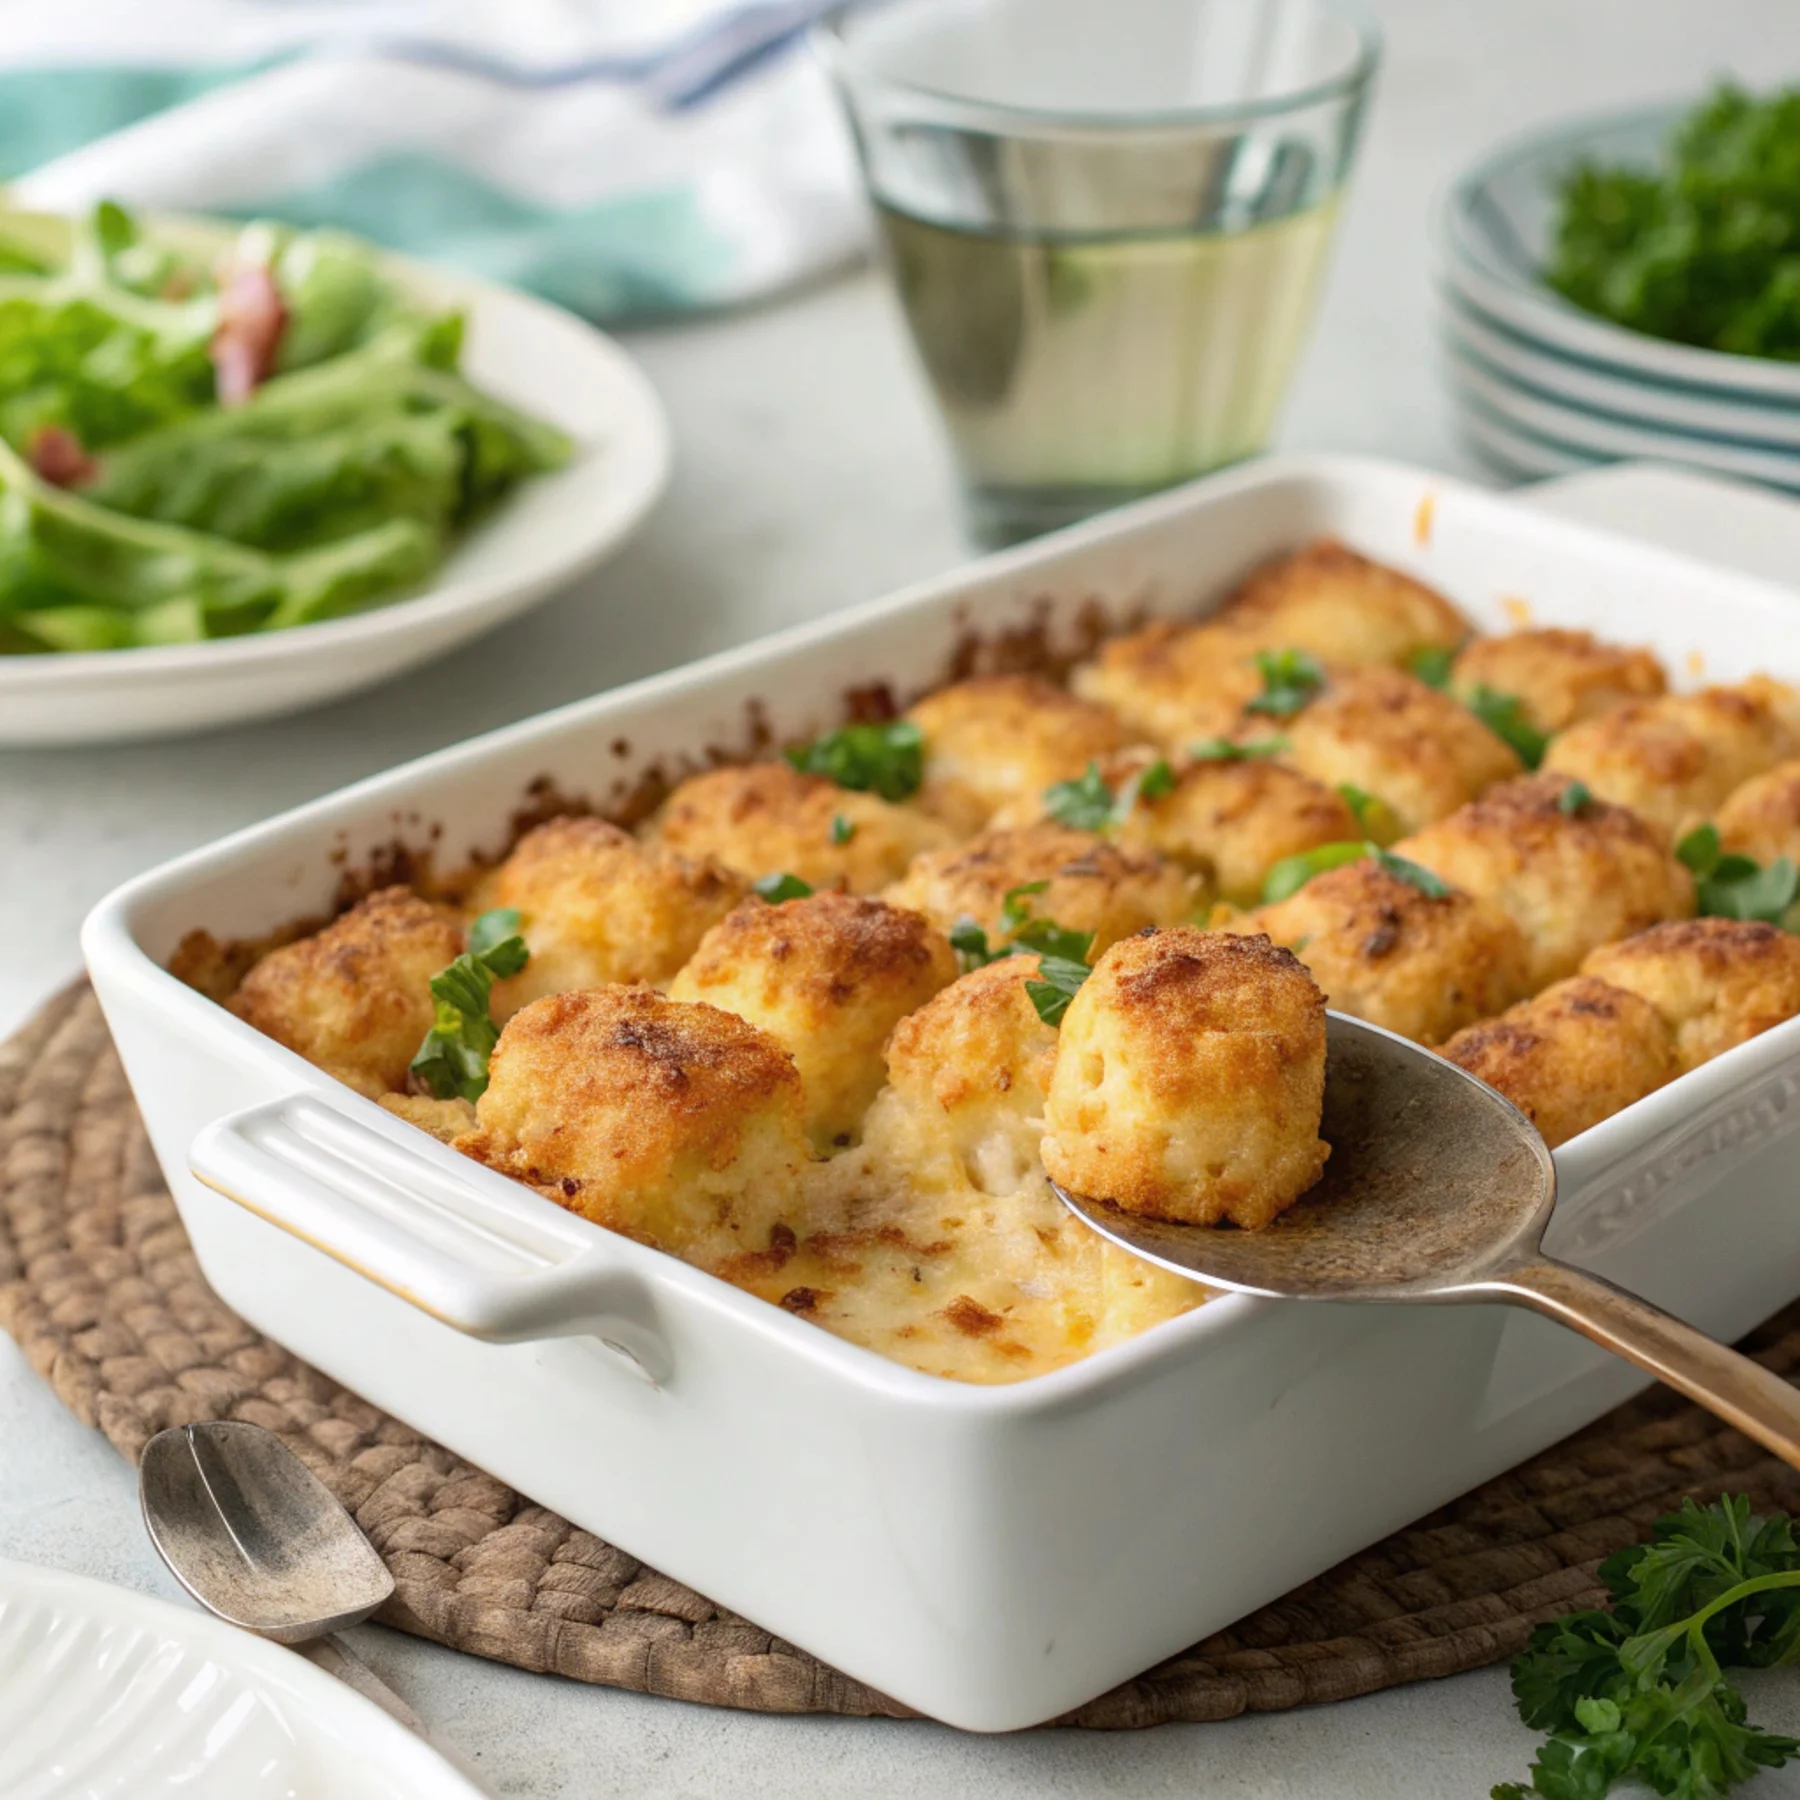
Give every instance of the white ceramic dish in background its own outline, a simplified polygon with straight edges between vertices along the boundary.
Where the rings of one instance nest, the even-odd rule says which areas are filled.
[[[1536,481],[1567,476],[1602,467],[1605,460],[1537,439],[1495,419],[1473,407],[1465,405],[1458,407],[1455,422],[1458,433],[1483,461],[1500,472],[1517,480]]]
[[[1494,323],[1452,295],[1444,295],[1444,338],[1458,353],[1477,362],[1490,375],[1515,389],[1634,426],[1702,436],[1740,447],[1791,455],[1800,464],[1800,407],[1717,397],[1705,391],[1638,380],[1611,372],[1603,366],[1549,352]]]
[[[526,483],[458,546],[425,592],[343,618],[287,630],[191,645],[34,656],[0,656],[0,746],[95,743],[183,734],[288,712],[349,695],[439,656],[538,603],[618,549],[666,486],[671,454],[667,419],[646,377],[612,340],[569,313],[521,292],[396,258],[387,259],[394,276],[437,305],[463,307],[469,319],[463,370],[478,386],[561,427],[577,441],[570,465]],[[155,229],[201,244],[220,241],[221,228],[187,220],[158,220]]]
[[[1652,167],[1659,161],[1670,130],[1691,108],[1692,102],[1659,106],[1621,117],[1566,123],[1533,133],[1497,150],[1454,184],[1437,214],[1436,234],[1443,279],[1468,302],[1542,347],[1601,364],[1629,378],[1685,386],[1721,397],[1754,398],[1800,407],[1800,363],[1729,354],[1653,338],[1583,311],[1543,284],[1539,273],[1548,256],[1554,226],[1557,177],[1584,160]]]
[[[0,1791],[11,1800],[421,1800],[481,1800],[477,1790],[424,1744],[372,1704],[298,1656],[196,1612],[98,1581],[0,1560]]]
[[[525,785],[542,775],[605,806],[651,766],[746,737],[754,708],[784,736],[832,723],[847,688],[886,679],[903,691],[936,680],[968,631],[1073,630],[1093,605],[1167,615],[1201,611],[1253,562],[1327,531],[1446,588],[1484,628],[1505,628],[1517,609],[1658,649],[1679,677],[1698,653],[1722,680],[1764,669],[1799,676],[1788,593],[1552,518],[1426,472],[1350,460],[1294,458],[1249,465],[822,622],[453,748],[236,835],[128,884],[96,908],[83,934],[90,969],[201,1264],[224,1299],[271,1337],[522,1491],[877,1688],[958,1726],[995,1731],[1040,1722],[1125,1679],[1590,1421],[1643,1384],[1631,1369],[1544,1321],[1487,1308],[1379,1309],[1222,1299],[1065,1370],[1007,1388],[966,1387],[901,1368],[644,1246],[611,1235],[405,1126],[173,979],[163,965],[185,931],[251,935],[328,904],[344,866],[439,825],[444,858],[500,845]],[[1800,1020],[1746,1043],[1557,1152],[1564,1197],[1548,1245],[1730,1339],[1800,1292],[1800,1198],[1790,1177],[1800,1123]]]
[[[1594,459],[1643,459],[1687,464],[1712,472],[1789,488],[1800,487],[1800,454],[1749,446],[1614,418],[1545,397],[1498,376],[1477,358],[1452,343],[1446,346],[1451,382],[1463,407],[1480,410],[1548,443]]]

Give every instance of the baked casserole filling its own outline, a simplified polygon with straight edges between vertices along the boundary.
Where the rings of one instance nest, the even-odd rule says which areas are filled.
[[[243,967],[196,932],[175,966],[260,1031],[455,1149],[597,1223],[666,1251],[842,1337],[924,1372],[974,1382],[1010,1382],[1054,1369],[1201,1303],[1203,1292],[1114,1246],[1063,1210],[1048,1181],[1145,1213],[1229,1230],[1264,1227],[1318,1180],[1326,1005],[1405,1035],[1466,1067],[1523,1108],[1553,1147],[1800,1010],[1800,938],[1791,934],[1800,860],[1800,693],[1767,678],[1675,694],[1653,654],[1558,628],[1481,637],[1442,594],[1324,540],[1258,569],[1205,620],[1159,622],[1107,639],[1065,684],[1034,674],[977,675],[768,759],[689,776],[635,830],[573,812],[529,829],[501,861],[449,886],[387,887]]]

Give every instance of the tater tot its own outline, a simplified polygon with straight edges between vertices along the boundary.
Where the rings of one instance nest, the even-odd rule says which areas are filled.
[[[1583,781],[1598,797],[1635,810],[1672,841],[1705,819],[1743,782],[1800,751],[1800,741],[1767,696],[1741,688],[1712,688],[1624,705],[1554,737],[1544,759],[1543,768]]]
[[[1655,698],[1667,690],[1664,668],[1648,649],[1607,644],[1585,631],[1541,627],[1473,640],[1457,656],[1451,673],[1451,692],[1468,703],[1483,689],[1519,700],[1526,721],[1542,733],[1552,734],[1636,700]]]
[[[1492,902],[1514,919],[1529,947],[1526,979],[1533,990],[1574,973],[1591,949],[1665,920],[1690,917],[1695,909],[1694,878],[1668,851],[1658,832],[1628,810],[1592,798],[1566,807],[1569,779],[1558,774],[1541,774],[1500,784],[1439,822],[1394,846],[1395,853],[1425,867],[1458,888]]]
[[[1261,897],[1264,878],[1276,862],[1322,845],[1362,838],[1366,834],[1345,798],[1335,789],[1266,755],[1234,760],[1213,759],[1177,763],[1172,791],[1154,797],[1140,796],[1116,834],[1121,847],[1157,852],[1203,875],[1218,898],[1235,906],[1253,906]],[[1121,758],[1104,767],[1122,779]]]
[[[910,805],[893,804],[872,793],[844,789],[822,776],[800,773],[783,762],[713,770],[680,783],[649,826],[646,837],[670,851],[694,858],[712,857],[751,880],[786,871],[814,887],[841,887],[853,893],[873,893],[898,877],[915,856],[951,844],[955,836],[944,823]]]
[[[1255,636],[1212,621],[1197,623],[1161,620],[1105,642],[1091,661],[1076,670],[1070,682],[1077,696],[1111,710],[1133,736],[1171,747],[1227,732],[1263,685],[1254,657],[1261,644]]]
[[[492,1055],[489,1086],[477,1104],[478,1128],[455,1141],[457,1150],[541,1191],[584,1218],[704,1266],[765,1247],[795,1206],[795,1183],[807,1158],[800,1077],[791,1058],[772,1038],[740,1018],[705,1004],[680,1004],[644,987],[610,987],[549,996],[529,1004],[508,1022]]]
[[[1553,1149],[1666,1084],[1679,1072],[1673,1034],[1657,1010],[1636,994],[1589,975],[1579,975],[1557,983],[1498,1017],[1464,1029],[1443,1046],[1442,1054],[1499,1091],[1530,1118]]]
[[[1765,923],[1704,917],[1659,926],[1589,954],[1582,971],[1639,995],[1657,1010],[1673,1033],[1680,1070],[1684,1073],[1800,1013],[1800,937]]]
[[[919,914],[872,899],[826,891],[775,905],[751,898],[711,929],[669,987],[671,999],[708,1003],[747,1019],[780,1044],[796,1062],[804,1091],[806,1128],[813,1145],[823,1151],[852,1140],[884,1078],[883,1050],[892,1028],[956,977],[956,962],[948,941]]]
[[[1432,1046],[1477,1020],[1501,1011],[1528,992],[1529,951],[1519,927],[1493,903],[1453,888],[1439,896],[1428,895],[1410,881],[1365,858],[1319,874],[1289,898],[1249,913],[1239,929],[1264,933],[1300,957],[1329,998],[1331,1007]]]
[[[404,888],[392,887],[370,895],[320,932],[269,953],[250,970],[230,1006],[246,1022],[367,1096],[374,1097],[406,1087],[409,1065],[434,1021],[429,981],[465,949],[462,924],[451,910],[427,903]]]
[[[683,964],[708,929],[723,917],[745,892],[745,880],[709,858],[692,860],[641,844],[628,833],[593,817],[558,818],[527,833],[490,879],[483,897],[493,906],[517,909],[531,958],[519,973],[496,985],[493,1014],[502,1020],[530,1001],[550,993],[617,983],[664,983]]]
[[[916,909],[947,932],[963,917],[972,918],[997,941],[1006,935],[1005,904],[1009,892],[1043,881],[1048,886],[1015,902],[1032,916],[1068,929],[1095,934],[1092,955],[1146,926],[1186,922],[1205,900],[1204,886],[1197,876],[1149,852],[1126,850],[1095,835],[1046,822],[1014,830],[994,830],[979,835],[959,848],[924,856],[885,895],[892,904]]]
[[[1765,865],[1783,857],[1800,865],[1800,759],[1789,759],[1735,788],[1713,816],[1723,851],[1746,855]]]
[[[1454,649],[1470,636],[1470,624],[1444,596],[1401,571],[1366,558],[1335,539],[1323,538],[1262,565],[1227,599],[1216,616],[1220,624],[1246,635],[1263,648],[1297,647],[1324,661],[1353,666],[1385,664],[1400,667],[1422,649]]]
[[[1394,814],[1402,831],[1414,831],[1448,814],[1495,783],[1522,772],[1517,754],[1465,707],[1404,671],[1373,668],[1329,670],[1325,688],[1300,710],[1277,723],[1260,722],[1288,740],[1283,759],[1329,786],[1351,785],[1381,800]]]
[[[942,1158],[954,1164],[951,1176],[990,1194],[1013,1193],[1037,1169],[1045,1097],[1058,1038],[1030,1000],[1026,985],[1038,978],[1039,957],[1021,953],[961,975],[896,1027],[887,1049],[888,1088],[880,1100],[884,1120],[871,1119],[869,1136],[899,1161],[917,1167]]]
[[[1043,679],[1022,675],[976,677],[943,688],[917,703],[907,715],[924,736],[924,780],[917,803],[963,833],[979,830],[1004,806],[1035,797],[1054,782],[1078,777],[1090,762],[1123,746],[1127,732],[1114,714]]]
[[[1319,1137],[1326,1050],[1324,997],[1296,959],[1267,940],[1180,927],[1125,939],[1106,954],[1072,1000],[1063,1021],[1046,1107],[1043,1163],[1052,1178],[1073,1192],[1150,1216],[1198,1224],[1267,1225],[1318,1180],[1329,1151]]]

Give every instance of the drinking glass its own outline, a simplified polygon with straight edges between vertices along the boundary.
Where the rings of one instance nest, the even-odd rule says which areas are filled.
[[[975,535],[988,542],[1016,540],[1228,464],[1263,447],[1307,333],[1379,53],[1375,30],[1336,0],[890,0],[837,13],[818,36],[845,103],[904,313],[949,430]]]

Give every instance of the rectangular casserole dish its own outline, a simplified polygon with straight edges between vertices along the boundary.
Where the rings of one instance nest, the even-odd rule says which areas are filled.
[[[605,805],[700,747],[746,747],[758,722],[787,738],[836,724],[846,690],[885,681],[903,695],[941,679],[959,647],[1029,631],[1072,640],[1085,621],[1201,611],[1257,560],[1329,532],[1444,589],[1486,630],[1532,618],[1653,645],[1678,678],[1800,677],[1792,600],[1778,589],[1561,521],[1426,472],[1342,458],[1283,458],[1251,465],[819,623],[454,747],[233,836],[130,883],[96,907],[83,934],[89,968],[205,1274],[242,1316],[339,1380],[537,1500],[898,1700],[965,1729],[1022,1728],[1085,1701],[1585,1424],[1644,1384],[1642,1376],[1547,1322],[1496,1308],[1382,1309],[1221,1299],[1073,1366],[1006,1388],[965,1387],[893,1365],[668,1257],[607,1233],[403,1125],[174,979],[164,967],[184,932],[251,937],[328,906],[344,871],[403,843],[433,846],[445,866],[498,847],[533,782]],[[1547,1244],[1729,1340],[1800,1291],[1800,1203],[1789,1172],[1800,1115],[1800,1019],[1722,1056],[1557,1151],[1562,1202]]]

